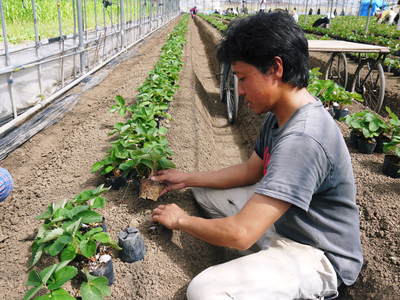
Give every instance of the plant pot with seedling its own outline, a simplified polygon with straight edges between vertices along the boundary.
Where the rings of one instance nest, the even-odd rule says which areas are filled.
[[[383,148],[384,144],[390,142],[391,139],[386,135],[384,134],[382,134],[377,137],[376,138],[376,147],[374,151],[374,152],[379,153],[384,153]]]
[[[140,182],[139,194],[139,198],[156,201],[162,191],[165,187],[165,185],[159,182],[152,181],[150,178],[153,175],[159,170],[174,168],[175,166],[169,158],[173,154],[169,147],[163,143],[159,144],[155,144],[149,149],[144,148],[143,150],[145,153],[141,158],[138,168],[139,173],[142,174]]]
[[[82,192],[72,199],[50,204],[45,212],[35,218],[44,222],[40,227],[32,245],[32,254],[29,264],[29,272],[27,285],[32,287],[24,296],[25,300],[31,299],[39,292],[47,291],[46,299],[74,299],[79,296],[84,300],[97,299],[110,295],[109,285],[113,277],[105,278],[111,274],[106,272],[101,277],[93,276],[100,269],[94,265],[101,267],[110,261],[110,248],[121,249],[112,239],[109,234],[103,231],[103,217],[94,209],[103,208],[106,200],[101,195],[106,189],[102,185],[95,189]],[[55,257],[58,262],[38,271],[37,265],[43,256]],[[76,288],[68,291],[61,287],[68,281],[78,284]]]
[[[344,120],[348,126],[349,125],[352,130],[352,134],[350,138],[350,141],[353,146],[356,145],[359,151],[364,154],[372,154],[376,147],[376,138],[386,133],[388,129],[388,125],[383,119],[383,118],[376,113],[366,110],[346,116]]]
[[[390,141],[383,144],[383,151],[385,154],[383,168],[383,173],[388,176],[395,178],[400,178],[400,121],[396,114],[392,112],[390,108],[386,106],[386,110],[389,115],[389,119],[388,123],[389,129],[388,131],[391,137]]]
[[[382,170],[385,175],[395,178],[400,178],[400,133],[399,131],[399,135],[394,135],[390,141],[390,142],[384,144],[384,152],[385,154],[384,159],[383,168]]]

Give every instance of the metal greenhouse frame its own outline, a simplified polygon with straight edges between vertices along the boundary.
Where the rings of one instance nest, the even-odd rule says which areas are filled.
[[[23,4],[30,1],[32,20],[32,31],[35,37],[33,42],[17,46],[10,45],[5,15],[4,0],[0,0],[0,16],[2,24],[2,33],[3,43],[0,47],[0,96],[2,105],[7,100],[11,106],[10,111],[7,116],[1,118],[0,135],[20,123],[112,60],[119,55],[174,18],[179,15],[179,0],[63,0],[57,0],[57,18],[58,36],[45,39],[41,39],[37,9],[38,5],[37,0],[25,0]],[[64,21],[60,7],[62,3],[71,2],[73,21],[73,32],[65,35]],[[28,105],[24,108],[17,105],[17,100],[25,99],[30,94],[32,105]],[[89,15],[94,16],[94,20],[88,20]]]

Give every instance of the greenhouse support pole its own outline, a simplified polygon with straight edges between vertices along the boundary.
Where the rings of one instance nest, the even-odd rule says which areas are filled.
[[[370,0],[370,1],[368,9],[368,14],[365,30],[365,34],[369,33],[368,32],[368,29],[370,21],[371,15],[370,17],[371,13],[372,5],[372,0]]]
[[[307,22],[308,10],[307,12],[308,8],[308,0],[306,0],[305,15],[304,22],[305,26]]]
[[[5,51],[6,65],[7,67],[10,63],[10,57],[9,52],[7,35],[6,24],[3,8],[2,0],[0,0],[0,13],[2,24],[2,29]],[[11,104],[14,117],[15,119],[17,116],[17,112],[15,103],[13,95],[12,85],[13,83],[12,72],[10,72],[7,81]]]
[[[124,48],[126,46],[125,43],[125,21],[124,4],[124,0],[120,0],[120,25],[121,43],[122,48]]]
[[[98,26],[97,11],[97,2],[98,1],[94,0],[94,7],[95,23],[95,33],[97,39],[98,33]]]
[[[78,25],[78,40],[79,38],[78,47],[78,51],[80,54],[80,70],[81,76],[84,72],[84,58],[85,60],[84,51],[84,38],[83,27],[82,8],[82,0],[77,0],[77,5]]]
[[[61,85],[63,88],[64,84],[64,57],[63,59],[64,53],[65,45],[63,33],[62,28],[62,23],[61,8],[61,4],[60,0],[58,0],[57,4],[58,20],[59,34],[60,38],[59,43],[59,50],[61,50],[60,69],[60,77]]]
[[[35,54],[37,59],[39,59],[39,49],[40,45],[38,28],[37,19],[36,5],[35,0],[31,0],[31,1],[33,12],[34,29],[35,33]],[[38,65],[37,68],[37,72],[40,95],[41,94],[43,93],[42,83],[41,72],[41,65]]]

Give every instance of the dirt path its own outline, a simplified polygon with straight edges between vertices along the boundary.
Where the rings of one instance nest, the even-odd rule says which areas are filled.
[[[41,132],[0,163],[10,170],[14,177],[16,185],[12,198],[0,204],[0,264],[2,272],[0,276],[0,299],[21,299],[25,290],[26,272],[25,265],[29,254],[30,238],[39,223],[33,219],[51,202],[71,197],[85,189],[94,188],[102,179],[89,171],[92,164],[103,157],[109,146],[108,132],[119,117],[108,112],[115,96],[119,94],[134,102],[136,91],[156,62],[167,35],[176,24],[175,20],[136,48],[133,56],[119,65],[97,86],[83,93],[79,105],[59,123]],[[206,36],[217,33],[210,28],[205,34],[203,27],[200,36],[197,26],[190,20],[185,51],[185,63],[181,75],[180,87],[169,109],[174,119],[166,124],[169,128],[168,139],[175,154],[173,159],[178,168],[188,171],[215,169],[245,160],[252,148],[261,118],[253,114],[244,106],[240,107],[238,125],[228,126],[225,117],[225,108],[218,100],[218,84],[215,78],[215,61],[211,56],[216,38]],[[144,237],[147,251],[144,261],[128,265],[114,258],[116,281],[112,287],[112,299],[184,299],[187,285],[194,276],[207,267],[221,260],[219,249],[195,239],[184,233],[174,232],[172,236],[166,232],[160,235],[153,235],[148,232],[151,211],[158,203],[138,200],[134,186],[130,184],[125,188],[107,193],[108,204],[103,211],[111,236],[116,237],[119,231],[130,224],[139,228]],[[378,154],[369,156],[361,155],[351,150],[358,189],[357,199],[361,212],[362,239],[366,262],[362,275],[355,287],[347,291],[345,299],[398,299],[400,286],[400,242],[398,214],[400,207],[399,198],[400,188],[397,180],[383,176],[379,170],[384,157]],[[159,200],[164,203],[175,202],[191,214],[198,214],[189,190],[170,193]],[[340,123],[343,133],[348,136],[348,129]]]

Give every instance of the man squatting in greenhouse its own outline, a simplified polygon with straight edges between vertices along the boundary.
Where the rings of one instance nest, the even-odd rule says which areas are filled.
[[[306,91],[308,81],[309,63],[308,44],[302,31],[289,14],[278,12],[268,14],[262,13],[242,19],[230,26],[218,49],[218,57],[221,62],[230,63],[239,81],[239,92],[245,99],[250,109],[258,114],[267,113],[251,157],[244,163],[215,171],[187,173],[174,169],[160,171],[151,179],[165,183],[166,187],[162,193],[192,186],[195,199],[211,218],[190,216],[175,204],[161,205],[154,209],[152,215],[153,220],[171,229],[181,230],[211,244],[242,250],[259,247],[259,251],[206,269],[195,277],[188,286],[187,295],[189,300],[236,299],[254,300],[261,299],[334,299],[338,294],[337,289],[340,284],[350,285],[354,283],[362,266],[362,256],[359,227],[359,213],[355,200],[355,186],[350,156],[340,130],[321,102]]]

